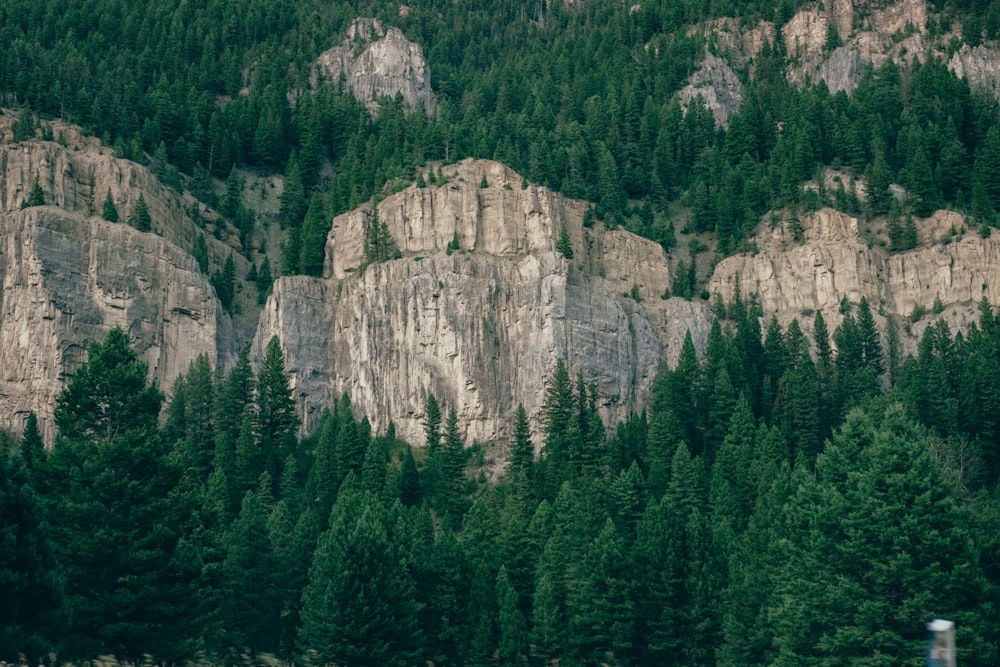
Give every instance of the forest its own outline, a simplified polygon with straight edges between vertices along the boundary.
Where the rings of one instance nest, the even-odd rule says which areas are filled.
[[[524,409],[513,413],[502,477],[487,480],[481,443],[462,442],[454,409],[427,397],[424,443],[401,443],[393,432],[375,433],[346,395],[325,413],[317,433],[300,440],[279,340],[273,337],[256,375],[245,356],[226,374],[199,358],[178,383],[161,426],[162,393],[119,328],[97,344],[57,400],[55,446],[46,451],[32,417],[23,437],[4,436],[0,479],[0,659],[63,663],[113,654],[120,660],[233,664],[277,659],[305,664],[368,665],[783,665],[828,664],[923,665],[926,657],[925,623],[931,614],[954,619],[961,665],[998,665],[1000,519],[1000,315],[983,303],[979,323],[955,335],[940,323],[926,329],[917,355],[901,359],[893,341],[883,350],[868,302],[842,304],[846,318],[831,335],[819,313],[811,341],[795,321],[784,331],[774,321],[762,332],[756,303],[738,297],[714,327],[701,358],[688,337],[677,367],[660,373],[649,409],[608,432],[596,409],[597,391],[560,362],[546,384],[542,433],[533,438]]]
[[[721,255],[744,249],[765,212],[784,209],[794,214],[828,204],[863,217],[887,215],[903,230],[908,215],[925,216],[940,206],[962,211],[984,235],[1000,222],[1000,110],[994,97],[972,90],[939,59],[871,68],[852,95],[830,93],[824,84],[797,89],[784,76],[789,59],[779,38],[737,73],[746,87],[745,100],[724,131],[698,98],[685,110],[675,96],[715,42],[690,26],[718,17],[737,17],[743,27],[768,19],[779,30],[803,4],[800,0],[766,3],[743,0],[653,0],[632,11],[612,2],[522,4],[493,0],[474,9],[419,0],[406,6],[380,1],[356,4],[269,0],[128,3],[121,0],[11,0],[0,7],[0,86],[5,102],[27,113],[21,137],[33,136],[31,118],[58,118],[77,124],[115,148],[117,155],[149,165],[165,184],[186,188],[222,213],[249,237],[268,217],[218,197],[222,181],[230,193],[240,184],[238,169],[283,175],[285,186],[278,220],[289,237],[278,274],[315,273],[325,229],[313,229],[306,214],[312,206],[320,221],[353,208],[429,162],[475,157],[501,160],[533,182],[594,203],[596,217],[672,247],[677,206],[686,212],[676,226],[683,232],[711,232]],[[399,27],[426,55],[440,110],[432,117],[406,109],[399,100],[384,99],[375,119],[337,82],[309,80],[317,56],[338,42],[356,16],[372,16]],[[982,0],[937,0],[925,29],[931,42],[959,23],[962,36],[944,47],[949,51],[1000,37],[1000,8]],[[849,173],[833,192],[801,187],[830,166]],[[910,195],[901,206],[890,193],[889,184],[900,184]],[[893,237],[894,250],[911,246],[905,232]],[[840,44],[835,30],[827,48]]]
[[[1000,665],[1000,314],[983,302],[977,323],[958,333],[940,322],[926,329],[915,356],[902,356],[896,328],[880,338],[869,302],[841,303],[843,323],[832,332],[817,312],[808,338],[796,323],[763,327],[754,297],[737,297],[719,311],[703,352],[686,339],[677,367],[661,369],[649,407],[620,425],[602,423],[597,392],[580,373],[560,363],[548,380],[541,431],[533,434],[523,408],[511,415],[509,443],[463,443],[454,408],[427,396],[424,442],[410,443],[374,430],[346,395],[327,409],[316,432],[301,438],[280,344],[273,338],[256,373],[245,353],[229,370],[199,358],[165,396],[121,329],[94,345],[57,400],[55,443],[45,449],[34,414],[22,435],[0,434],[0,660],[51,665],[115,656],[118,660],[234,664],[281,661],[312,665],[924,665],[928,616],[955,620],[960,665]],[[650,0],[634,10],[614,1],[452,3],[332,3],[315,0],[5,0],[0,9],[0,104],[19,113],[14,140],[29,140],[53,118],[75,123],[173,188],[188,190],[239,228],[262,299],[274,274],[319,274],[329,220],[401,182],[423,177],[423,165],[472,157],[500,159],[530,180],[594,203],[592,215],[673,248],[679,234],[707,234],[720,255],[747,249],[761,217],[776,209],[794,216],[827,204],[865,219],[886,215],[891,253],[914,247],[913,220],[944,206],[961,212],[987,237],[1000,222],[1000,107],[936,60],[870,68],[852,95],[788,83],[780,39],[738,75],[747,87],[743,106],[722,130],[702,102],[683,109],[676,96],[713,42],[689,26],[723,16],[784,25],[805,3],[800,0]],[[440,109],[430,118],[385,98],[376,118],[336,82],[310,83],[311,63],[359,16],[378,17],[422,46]],[[247,171],[284,177],[277,223],[288,237],[274,269],[252,244],[254,230],[273,222],[239,197]],[[972,46],[1000,38],[1000,2],[935,0],[927,30],[934,37],[960,21],[962,40]],[[234,264],[209,268],[203,236],[191,249],[227,307],[232,298]],[[829,166],[851,175],[833,192],[801,187]],[[698,290],[694,270],[670,289],[689,298]],[[494,479],[487,458],[501,450],[504,472]],[[366,261],[392,255],[384,237]]]

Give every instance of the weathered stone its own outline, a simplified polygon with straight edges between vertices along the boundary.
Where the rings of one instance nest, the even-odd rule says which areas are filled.
[[[120,326],[130,334],[137,350],[150,367],[150,376],[167,390],[198,354],[205,353],[213,364],[229,364],[239,343],[230,318],[217,302],[215,292],[189,252],[202,229],[186,215],[195,201],[163,186],[144,166],[114,157],[94,139],[81,136],[78,129],[56,122],[53,129],[67,145],[38,140],[0,144],[0,295],[0,427],[19,432],[29,411],[35,411],[47,442],[54,436],[52,418],[55,396],[85,356],[89,342],[102,339],[111,327]],[[147,203],[155,233],[141,233],[123,222],[112,223],[98,217],[106,194],[110,190],[124,222],[141,194]],[[207,245],[212,264],[221,265],[232,248],[207,233]],[[47,205],[20,210],[37,176]],[[212,216],[220,236],[239,243],[235,230]],[[0,116],[0,137],[10,140],[11,116]],[[245,273],[246,261],[237,256],[240,275]]]
[[[711,110],[719,127],[726,127],[730,116],[738,111],[743,101],[744,89],[743,84],[735,73],[724,60],[710,53],[706,53],[702,66],[691,76],[690,83],[678,93],[683,105],[687,107],[695,97],[701,96],[707,108]]]
[[[436,99],[430,84],[430,71],[420,46],[407,40],[399,29],[394,27],[385,28],[378,19],[358,18],[352,24],[343,43],[319,55],[317,65],[323,75],[336,84],[343,77],[348,90],[373,113],[377,113],[379,101],[382,97],[395,97],[398,93],[410,108],[423,110],[429,115],[436,114]]]
[[[957,51],[953,55],[948,64],[949,69],[958,77],[966,79],[971,87],[988,92],[1000,101],[1000,52],[995,48],[981,46],[971,47],[966,43]]]
[[[857,219],[827,208],[801,219],[804,241],[796,243],[786,221],[773,228],[763,227],[757,237],[759,251],[756,255],[740,254],[721,260],[708,284],[709,291],[721,295],[726,302],[732,299],[738,284],[743,296],[754,294],[759,299],[765,320],[775,316],[784,327],[797,318],[804,331],[811,332],[813,313],[821,310],[831,331],[843,320],[839,305],[843,299],[856,304],[864,297],[881,313],[878,319],[884,325],[884,317],[889,316],[906,323],[915,311],[925,311],[928,315],[901,337],[904,352],[913,352],[923,328],[942,316],[954,330],[965,328],[977,318],[977,304],[984,298],[993,305],[1000,304],[1000,242],[966,232],[963,219],[953,212],[941,211],[918,223],[920,245],[912,250],[890,254],[878,243],[870,244],[859,231]],[[934,315],[935,303],[945,310]]]
[[[47,206],[0,214],[0,278],[3,290],[0,300],[0,427],[20,431],[29,411],[37,412],[44,438],[51,443],[54,433],[52,418],[55,399],[65,381],[84,359],[89,342],[102,340],[109,329],[117,325],[128,332],[138,353],[149,364],[151,378],[168,388],[199,354],[206,353],[213,364],[224,364],[234,355],[232,326],[193,257],[155,234],[138,232],[127,225],[89,218]]]
[[[605,232],[599,223],[589,230],[582,225],[586,205],[532,185],[522,190],[520,176],[502,165],[487,161],[468,161],[442,169],[447,184],[423,188],[412,186],[380,202],[377,217],[387,225],[404,257],[363,267],[363,232],[373,213],[370,205],[336,218],[328,241],[326,279],[286,278],[279,280],[261,318],[253,349],[258,354],[273,334],[281,338],[294,390],[308,430],[339,393],[348,392],[358,410],[367,414],[378,431],[394,420],[399,435],[420,444],[424,403],[431,392],[448,407],[455,406],[466,439],[491,440],[507,434],[515,405],[523,402],[537,434],[546,381],[559,358],[598,387],[602,414],[610,425],[643,407],[663,361],[675,361],[688,328],[700,344],[707,334],[711,317],[705,304],[660,298],[671,277],[662,247],[623,231]],[[563,228],[570,234],[574,257],[569,261],[554,249]],[[447,245],[458,235],[460,249],[448,255]],[[485,175],[489,188],[479,187]]]

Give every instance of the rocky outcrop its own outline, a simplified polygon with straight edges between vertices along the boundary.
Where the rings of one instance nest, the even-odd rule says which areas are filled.
[[[706,337],[711,319],[705,304],[659,298],[670,280],[666,253],[656,244],[623,231],[605,232],[598,223],[590,230],[582,225],[586,205],[535,186],[521,187],[522,178],[502,165],[486,161],[468,161],[441,169],[447,184],[424,188],[412,186],[383,200],[374,211],[370,205],[336,218],[328,240],[326,279],[286,278],[279,280],[261,318],[253,349],[259,353],[273,334],[281,338],[292,385],[308,431],[324,409],[344,390],[380,431],[393,419],[399,435],[420,444],[424,404],[429,393],[456,410],[467,441],[495,439],[507,433],[516,403],[523,403],[537,432],[546,381],[559,358],[598,388],[603,416],[611,425],[644,405],[663,360],[675,361],[688,328],[700,343]],[[404,257],[362,267],[364,230],[374,215],[387,226]],[[567,229],[574,248],[571,261],[555,250],[561,230]],[[460,249],[449,254],[448,245],[457,235]],[[479,187],[485,175],[489,187]]]
[[[748,66],[752,68],[754,60],[766,43],[773,43],[775,36],[774,24],[766,21],[760,21],[752,28],[742,26],[738,20],[730,17],[725,17],[699,23],[688,32],[692,35],[700,35],[712,43],[712,52],[719,54],[735,68],[742,69]]]
[[[57,393],[83,359],[90,341],[102,340],[108,329],[118,325],[129,333],[155,379],[167,390],[198,354],[206,353],[213,364],[225,365],[234,358],[238,337],[207,279],[189,253],[198,234],[205,233],[212,265],[219,266],[233,249],[215,236],[238,243],[236,232],[209,213],[202,228],[189,217],[195,201],[163,186],[144,166],[115,158],[95,140],[81,136],[75,128],[54,122],[53,132],[63,143],[37,140],[0,144],[0,362],[0,427],[19,432],[29,411],[37,412],[45,438],[50,442],[54,434],[51,418]],[[109,190],[124,221],[142,194],[151,215],[154,233],[142,233],[125,224],[105,222],[98,214]],[[47,205],[20,210],[37,178]],[[0,137],[10,139],[10,116],[0,116]],[[245,271],[246,261],[238,257],[240,276]]]
[[[691,76],[690,83],[678,92],[685,109],[696,97],[701,96],[707,108],[712,111],[717,127],[727,127],[729,117],[738,111],[743,101],[744,91],[743,84],[735,73],[724,60],[710,53],[707,54],[700,68]]]
[[[152,378],[168,388],[199,354],[206,353],[213,364],[225,364],[233,354],[234,337],[231,325],[195,260],[185,251],[155,234],[138,232],[130,227],[45,206],[0,214],[0,374],[0,427],[19,432],[30,410],[37,413],[44,436],[50,443],[55,433],[51,418],[57,393],[85,357],[89,342],[102,340],[109,329],[117,325],[129,333],[138,352],[149,365]]]
[[[842,90],[849,93],[856,88],[869,65],[878,68],[890,59],[900,62],[925,61],[929,56],[946,57],[940,46],[947,43],[949,36],[941,37],[935,45],[930,43],[926,29],[928,12],[925,0],[900,0],[876,8],[861,0],[836,0],[828,8],[812,7],[799,12],[781,29],[786,51],[793,60],[786,72],[788,80],[800,86],[824,81],[832,94]],[[834,33],[841,45],[830,42]]]
[[[989,92],[1000,101],[1000,53],[997,49],[984,46],[971,47],[966,44],[953,54],[948,64],[949,69],[954,72],[957,77],[964,78],[968,81],[971,87]]]
[[[735,255],[720,261],[707,287],[730,302],[738,285],[743,295],[755,294],[760,301],[765,320],[775,316],[784,327],[797,318],[804,331],[810,332],[814,313],[821,310],[831,331],[842,321],[841,300],[857,303],[866,296],[883,324],[888,315],[900,322],[911,322],[915,313],[928,312],[902,334],[903,351],[913,351],[924,328],[938,317],[944,317],[953,329],[964,328],[977,317],[977,304],[985,297],[992,305],[1000,304],[1000,241],[965,232],[964,220],[955,213],[940,211],[929,219],[920,221],[920,246],[910,251],[889,254],[880,243],[865,240],[857,219],[828,208],[801,219],[804,241],[794,241],[787,221],[758,232],[759,253]],[[941,312],[933,315],[937,303]]]
[[[43,141],[38,139],[19,143],[10,143],[12,117],[0,114],[0,214],[15,211],[26,201],[36,179],[43,190],[46,204],[86,217],[100,215],[106,195],[110,191],[122,222],[128,218],[141,194],[151,216],[152,230],[182,249],[191,250],[200,234],[205,234],[211,266],[221,266],[229,253],[240,246],[238,231],[192,197],[165,186],[145,167],[129,160],[118,159],[96,139],[82,135],[76,127],[58,122],[52,122],[53,135],[62,141]],[[198,211],[198,223],[191,218],[193,211]],[[246,263],[238,258],[242,269]]]
[[[430,84],[430,71],[420,46],[407,40],[398,28],[385,26],[377,19],[357,18],[352,24],[343,43],[321,54],[316,64],[321,74],[336,84],[342,78],[348,90],[373,113],[377,113],[380,98],[399,94],[407,106],[413,109],[422,109],[429,115],[436,114],[436,99]]]

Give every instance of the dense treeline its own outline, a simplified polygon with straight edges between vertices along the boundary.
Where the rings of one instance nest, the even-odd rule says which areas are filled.
[[[396,3],[375,2],[360,6],[272,0],[137,3],[13,0],[0,9],[0,92],[35,111],[72,120],[116,147],[119,155],[150,164],[168,184],[188,187],[212,205],[219,203],[208,179],[226,180],[230,192],[235,165],[285,174],[287,184],[280,220],[293,236],[282,271],[316,273],[316,242],[326,237],[315,221],[354,207],[397,179],[412,179],[415,165],[470,156],[503,160],[534,181],[597,203],[598,216],[668,245],[674,243],[668,205],[679,200],[692,211],[686,231],[714,231],[723,254],[739,248],[767,210],[832,204],[855,213],[892,215],[903,226],[906,214],[924,215],[945,204],[973,214],[978,225],[993,225],[1000,206],[1000,115],[993,99],[974,94],[939,61],[902,69],[891,63],[868,75],[853,96],[831,95],[821,86],[797,90],[785,81],[783,45],[769,45],[756,57],[743,107],[724,133],[698,101],[685,114],[675,96],[712,42],[687,30],[695,21],[737,15],[746,26],[764,18],[782,26],[801,2],[643,2],[636,11],[611,2],[517,4],[498,0],[471,8],[423,1],[408,4],[404,13]],[[333,82],[310,88],[311,64],[321,51],[339,42],[349,22],[358,15],[378,16],[424,46],[441,109],[432,120],[387,99],[377,120]],[[941,2],[927,28],[935,36],[960,19],[965,41],[973,44],[1000,36],[1000,13],[993,2]],[[844,179],[832,192],[801,189],[824,165],[846,168]],[[241,229],[254,228],[253,212],[233,207],[223,211]],[[911,194],[904,206],[894,208],[888,184],[901,183]],[[868,185],[866,198],[854,184],[863,177]],[[904,249],[909,242],[899,234],[893,245]]]
[[[737,298],[713,329],[701,359],[688,338],[676,368],[662,372],[647,412],[619,425],[610,440],[597,411],[597,390],[559,363],[547,385],[538,455],[523,408],[513,414],[505,475],[494,484],[479,476],[459,433],[455,410],[426,398],[424,447],[414,449],[356,417],[347,396],[329,408],[315,434],[300,440],[278,339],[272,340],[256,375],[245,356],[227,373],[214,371],[201,356],[178,383],[162,427],[158,421],[163,397],[120,329],[90,348],[89,357],[57,399],[57,442],[46,452],[32,417],[21,439],[5,438],[0,479],[0,579],[3,583],[0,659],[56,653],[61,661],[107,655],[230,662],[267,654],[311,664],[569,664],[923,664],[925,619],[935,613],[957,620],[961,664],[998,665],[997,516],[1000,318],[984,304],[980,323],[955,336],[942,323],[928,328],[917,356],[900,361],[893,334],[884,350],[868,302],[843,305],[844,320],[831,335],[818,313],[810,341],[794,321],[785,331],[772,322],[762,334],[756,304]]]

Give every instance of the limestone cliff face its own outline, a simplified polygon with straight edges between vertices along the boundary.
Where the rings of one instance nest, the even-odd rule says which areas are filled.
[[[700,68],[691,77],[690,83],[679,92],[680,98],[685,107],[696,97],[700,95],[709,109],[713,112],[717,127],[727,127],[729,117],[738,111],[743,101],[744,91],[743,84],[735,73],[724,60],[708,52]]]
[[[1000,52],[995,48],[983,46],[970,47],[966,44],[954,53],[948,64],[949,69],[953,71],[956,76],[966,79],[972,87],[990,92],[995,98],[1000,99]]]
[[[0,143],[0,427],[19,432],[28,413],[35,410],[47,441],[55,435],[51,418],[57,393],[83,359],[89,342],[102,339],[111,326],[120,326],[130,334],[138,351],[150,367],[150,375],[167,390],[198,354],[206,353],[213,364],[227,364],[234,356],[237,343],[230,319],[218,303],[214,291],[189,252],[200,229],[187,215],[193,201],[161,185],[144,167],[112,156],[94,140],[81,137],[73,128],[56,125],[66,144],[34,140],[18,144]],[[141,233],[126,224],[106,222],[97,215],[109,189],[124,221],[141,193],[146,200],[156,233]],[[48,205],[19,210],[37,177]],[[208,233],[209,254],[220,264],[231,249]],[[0,137],[9,137],[10,117],[0,117]],[[219,233],[224,239],[231,230],[220,223]]]
[[[343,76],[347,86],[357,99],[366,105],[371,113],[377,113],[379,99],[384,96],[394,97],[398,93],[410,108],[422,109],[429,115],[436,113],[436,99],[430,84],[430,70],[419,46],[407,40],[398,28],[385,26],[377,19],[357,18],[352,24],[343,43],[321,54],[317,64],[322,74],[335,83]]]
[[[864,0],[837,0],[824,9],[808,8],[797,13],[782,29],[782,37],[788,54],[795,59],[787,71],[788,80],[798,85],[825,81],[832,94],[842,90],[850,93],[856,88],[868,65],[879,67],[891,58],[897,62],[911,62],[914,58],[924,61],[928,56],[945,57],[940,45],[947,43],[947,36],[931,45],[926,32],[928,10],[925,0],[902,0],[877,6]],[[831,49],[829,43],[830,31],[835,31],[843,45]]]
[[[378,219],[386,223],[404,257],[362,267],[364,230],[374,212],[369,206],[336,218],[328,240],[326,279],[284,278],[278,281],[261,317],[253,349],[259,353],[273,334],[281,337],[293,388],[308,430],[327,406],[344,390],[380,431],[393,419],[402,438],[421,444],[424,403],[429,393],[456,410],[467,441],[499,438],[506,434],[517,402],[523,403],[537,431],[546,380],[559,359],[597,385],[604,417],[612,424],[644,405],[663,360],[675,360],[689,327],[699,343],[705,338],[711,317],[703,304],[659,298],[669,280],[667,257],[658,245],[624,232],[582,227],[585,205],[534,186],[521,190],[521,177],[501,165],[486,161],[468,161],[442,169],[447,184],[425,188],[412,187],[386,198],[377,207]],[[561,230],[567,229],[574,247],[571,261],[554,249]],[[458,235],[460,249],[448,255],[447,245]],[[627,295],[635,284],[639,302]],[[484,175],[489,187],[479,187]]]
[[[55,436],[51,419],[55,398],[63,384],[84,359],[89,342],[102,339],[109,329],[118,325],[130,334],[136,349],[150,367],[151,376],[167,388],[198,354],[206,353],[213,364],[225,363],[233,352],[233,329],[218,303],[214,291],[190,254],[155,234],[139,232],[124,224],[117,224],[48,207],[34,207],[23,211],[0,214],[0,373],[0,427],[20,431],[29,411],[36,411],[46,440]]]
[[[908,322],[916,309],[928,313],[902,334],[903,351],[913,351],[924,327],[943,316],[953,329],[964,328],[978,317],[976,306],[984,296],[992,305],[1000,304],[1000,243],[995,239],[983,239],[973,233],[963,233],[965,224],[959,215],[943,211],[920,223],[920,246],[910,251],[890,254],[877,243],[870,245],[862,236],[856,219],[830,209],[823,209],[803,219],[804,241],[796,243],[785,223],[758,233],[759,253],[732,256],[719,262],[707,289],[731,301],[738,283],[743,295],[756,294],[760,300],[765,319],[775,316],[784,327],[797,318],[804,331],[811,332],[813,313],[821,310],[831,331],[843,320],[839,310],[842,298],[856,304],[864,296],[881,315],[876,318],[883,326],[887,315],[899,322]],[[945,309],[936,316],[932,312],[936,301]]]

